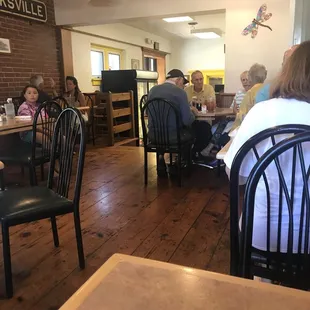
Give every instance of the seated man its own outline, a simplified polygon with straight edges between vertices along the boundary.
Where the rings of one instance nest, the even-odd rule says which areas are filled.
[[[41,104],[47,101],[53,100],[52,99],[52,97],[43,89],[45,88],[44,81],[42,75],[35,75],[30,78],[30,84],[37,87],[39,91],[39,97],[37,101],[37,102]],[[50,85],[51,90],[52,88],[53,96],[57,97],[57,93],[55,89],[55,85],[56,85],[53,79],[51,78],[49,79]]]
[[[202,72],[197,70],[197,71],[193,72],[191,76],[191,81],[193,85],[188,86],[185,90],[187,95],[188,101],[188,103],[192,101],[194,96],[196,98],[197,102],[202,103],[203,103],[210,97],[214,98],[215,100],[215,92],[212,86],[210,85],[204,84],[204,78]]]
[[[177,69],[172,69],[167,75],[165,83],[153,87],[148,94],[148,101],[157,98],[163,98],[173,103],[178,108],[180,112],[181,128],[175,128],[175,121],[172,120],[170,127],[170,135],[176,133],[179,129],[181,132],[181,139],[191,139],[196,138],[194,147],[198,152],[204,148],[208,143],[211,137],[211,130],[209,124],[195,121],[195,114],[198,111],[194,108],[189,106],[187,96],[184,90],[184,84],[188,83],[181,71]],[[158,174],[165,174],[166,170],[163,154],[161,154],[159,161],[159,165],[157,168]],[[152,120],[149,118],[148,125],[150,141],[154,137]]]
[[[240,126],[244,118],[251,108],[254,106],[255,102],[255,98],[257,93],[263,86],[263,84],[267,76],[267,71],[265,67],[265,66],[258,64],[253,64],[249,71],[249,77],[250,89],[246,94],[243,100],[240,105],[240,109],[237,115],[234,123],[231,130],[233,130]]]

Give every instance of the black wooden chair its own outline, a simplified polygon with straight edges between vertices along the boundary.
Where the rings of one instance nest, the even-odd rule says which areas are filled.
[[[90,93],[83,93],[84,96],[86,101],[86,105],[90,108],[88,116],[88,120],[86,123],[87,133],[88,141],[90,141],[90,137],[92,137],[93,144],[95,147],[95,133],[94,114],[94,101]]]
[[[238,212],[241,201],[240,196],[239,176],[242,163],[245,157],[252,151],[256,159],[259,160],[260,156],[257,150],[257,145],[267,139],[271,139],[273,146],[276,142],[275,137],[282,135],[297,134],[310,130],[310,126],[302,125],[283,125],[264,130],[257,134],[250,139],[240,148],[233,161],[230,173],[230,274],[236,276],[240,275],[239,264],[240,266],[240,257],[239,234],[239,216]]]
[[[266,152],[255,165],[250,174],[246,187],[242,219],[240,269],[242,277],[249,278],[257,276],[269,279],[282,285],[300,289],[309,290],[310,286],[310,192],[309,184],[310,168],[309,148],[310,138],[310,130],[281,141]],[[253,224],[255,208],[256,190],[261,179],[260,188],[265,185],[266,193],[266,249],[262,251],[252,246]],[[278,194],[280,198],[276,202],[271,193],[276,186],[279,190]],[[283,213],[288,217],[288,223],[283,223]],[[300,200],[295,196],[299,194]],[[276,209],[278,214],[273,213]],[[273,170],[272,179],[270,179]]]
[[[69,108],[61,112],[56,124],[51,152],[51,159],[47,187],[32,187],[24,188],[2,192],[0,196],[0,218],[2,229],[3,251],[6,291],[7,297],[11,298],[13,294],[12,273],[10,252],[9,227],[43,219],[51,219],[52,229],[55,247],[59,247],[59,242],[56,221],[56,216],[73,213],[78,251],[79,265],[81,269],[85,269],[85,261],[83,249],[79,210],[79,204],[83,171],[85,154],[85,125],[82,117],[79,111],[73,108]],[[60,167],[58,178],[54,179],[55,167],[55,162],[58,158]],[[73,199],[68,199],[69,188],[72,179],[73,186]],[[77,158],[73,158],[74,149],[79,142],[79,150]],[[76,174],[71,173],[76,166]],[[78,133],[81,141],[77,142]]]
[[[61,112],[61,107],[54,101],[46,102],[40,105],[34,117],[32,129],[33,134],[32,137],[32,143],[23,142],[21,139],[11,148],[0,151],[0,160],[7,164],[18,164],[29,168],[30,181],[31,185],[36,185],[37,181],[35,169],[37,166],[41,166],[41,178],[44,179],[44,164],[50,161],[50,153],[53,133],[56,121]],[[42,143],[40,145],[36,142],[38,131],[44,133]]]
[[[62,110],[67,108],[70,107],[66,99],[62,96],[56,96],[58,97],[54,97],[52,100],[57,102],[60,106]]]
[[[148,152],[155,152],[157,155],[157,164],[158,162],[158,156],[166,153],[170,153],[170,161],[172,161],[172,154],[176,153],[178,156],[177,166],[178,170],[178,183],[180,187],[182,184],[182,158],[186,153],[187,159],[188,169],[190,169],[192,160],[191,155],[191,151],[193,143],[193,139],[187,130],[187,135],[184,135],[181,129],[172,132],[170,127],[172,123],[174,128],[181,128],[180,111],[176,108],[174,104],[164,99],[159,98],[155,98],[141,105],[141,120],[143,133],[144,155],[144,162],[145,184],[146,186],[148,182]],[[146,121],[144,115],[148,115],[148,126],[146,125]],[[151,121],[151,133],[148,129]]]
[[[14,97],[13,96],[12,101],[14,105],[15,114],[17,115],[18,114],[18,110],[20,106],[25,100],[23,95],[19,96],[21,97]]]

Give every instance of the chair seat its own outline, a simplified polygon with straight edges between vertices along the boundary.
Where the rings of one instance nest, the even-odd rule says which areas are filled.
[[[4,191],[0,192],[0,217],[1,221],[12,222],[12,225],[48,217],[52,214],[55,215],[65,214],[73,211],[73,202],[68,199],[61,196],[46,187],[28,187],[15,190]]]

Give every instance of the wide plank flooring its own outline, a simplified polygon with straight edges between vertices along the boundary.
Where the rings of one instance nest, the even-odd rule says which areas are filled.
[[[80,207],[86,265],[85,270],[79,270],[72,215],[58,217],[60,248],[54,248],[50,224],[48,220],[13,227],[10,232],[13,275],[14,279],[14,297],[10,300],[0,299],[0,309],[15,310],[58,309],[113,253],[123,253],[167,262],[225,273],[229,272],[229,232],[228,183],[226,176],[217,177],[216,172],[200,167],[195,167],[191,177],[186,179],[182,188],[178,187],[175,181],[167,179],[157,179],[154,155],[150,155],[149,174],[149,186],[144,188],[143,177],[143,148],[120,146],[109,148],[97,148],[89,149],[86,156]],[[0,255],[0,295],[4,297],[4,283],[2,249]]]

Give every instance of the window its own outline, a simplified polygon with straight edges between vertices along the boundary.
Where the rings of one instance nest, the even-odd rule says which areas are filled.
[[[120,70],[120,55],[118,54],[110,53],[108,54],[109,62],[109,70]]]
[[[91,61],[92,77],[96,78],[100,78],[101,76],[101,72],[104,68],[104,56],[103,52],[91,50]]]
[[[92,82],[93,86],[100,86],[101,80],[101,70],[118,70],[122,69],[122,50],[108,47],[91,44],[91,64],[92,78]]]

